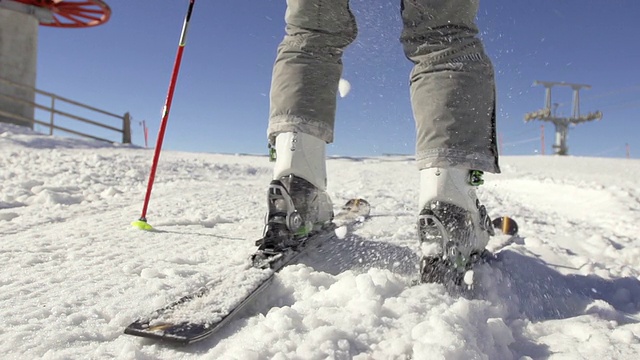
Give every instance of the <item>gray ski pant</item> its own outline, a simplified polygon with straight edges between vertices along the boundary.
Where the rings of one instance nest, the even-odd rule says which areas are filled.
[[[403,29],[400,40],[407,58],[414,63],[410,78],[410,95],[416,126],[416,158],[419,169],[435,167],[454,167],[500,173],[496,140],[495,84],[493,67],[477,34],[478,30],[475,21],[480,0],[400,0]],[[310,134],[329,143],[333,142],[338,85],[342,70],[342,55],[345,48],[355,40],[358,26],[346,0],[287,0],[286,23],[286,34],[278,49],[273,71],[270,97],[269,140],[272,144],[278,133],[295,131]]]

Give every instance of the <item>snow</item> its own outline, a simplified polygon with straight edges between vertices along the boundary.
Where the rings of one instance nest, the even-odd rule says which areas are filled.
[[[336,236],[340,239],[345,239],[348,234],[348,230],[347,226],[341,226],[337,228],[336,227],[335,232]]]
[[[347,96],[351,89],[351,85],[349,81],[345,79],[342,78],[339,80],[339,84],[338,88],[340,97],[344,98],[345,97]]]
[[[415,226],[418,176],[414,163],[410,157],[334,158],[328,161],[329,191],[337,206],[351,197],[365,197],[372,205],[372,219],[350,233],[343,229],[316,252],[279,272],[270,287],[242,316],[209,339],[182,349],[122,334],[125,325],[211,282],[251,282],[253,274],[243,271],[262,229],[266,185],[270,181],[271,166],[266,156],[250,156],[163,152],[147,218],[157,231],[144,232],[129,225],[140,216],[153,151],[134,147],[38,135],[10,125],[0,125],[0,320],[0,353],[7,359],[402,359],[637,359],[640,353],[640,188],[640,160],[563,157],[503,157],[503,175],[487,175],[479,196],[493,216],[508,214],[519,221],[521,237],[513,241],[497,235],[488,246],[497,253],[498,262],[475,269],[466,281],[475,285],[471,290],[448,288],[438,284],[410,285],[416,274],[418,245]],[[241,292],[232,286],[229,297]]]

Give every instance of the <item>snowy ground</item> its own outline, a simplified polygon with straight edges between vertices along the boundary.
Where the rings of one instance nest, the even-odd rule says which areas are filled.
[[[373,204],[372,219],[347,239],[331,241],[321,251],[282,271],[273,285],[246,315],[213,337],[189,347],[176,348],[122,334],[123,328],[135,319],[218,278],[229,276],[243,267],[262,228],[265,194],[272,167],[265,157],[165,152],[161,159],[148,218],[160,232],[144,232],[128,225],[139,216],[153,151],[36,135],[0,124],[0,350],[3,359],[438,359],[640,359],[640,352],[640,160],[561,157],[503,157],[503,175],[487,176],[480,197],[493,215],[508,214],[520,221],[522,239],[501,249],[497,264],[477,270],[475,291],[461,295],[438,284],[407,286],[415,275],[417,175],[413,162],[405,157],[335,158],[329,161],[329,189],[335,204],[358,195]],[[489,245],[499,249],[504,238],[497,238]]]

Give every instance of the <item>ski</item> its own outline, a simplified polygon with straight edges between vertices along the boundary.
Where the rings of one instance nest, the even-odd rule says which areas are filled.
[[[298,245],[274,256],[262,257],[257,262],[255,255],[251,260],[251,264],[237,276],[220,279],[156,311],[148,317],[136,320],[124,330],[124,334],[160,340],[178,345],[187,345],[204,339],[212,335],[234,319],[255,299],[267,289],[281,269],[296,262],[310,250],[319,247],[324,242],[336,236],[336,230],[345,227],[346,230],[368,218],[370,211],[370,204],[362,199],[352,199],[347,202],[334,218],[332,223],[318,232],[313,233],[302,239]]]

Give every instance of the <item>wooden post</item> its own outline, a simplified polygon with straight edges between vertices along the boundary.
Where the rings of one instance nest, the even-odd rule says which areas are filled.
[[[145,148],[148,148],[148,128],[147,128],[145,120],[142,121],[143,126],[144,138],[145,144]]]
[[[541,125],[541,154],[544,155],[545,155],[545,136],[544,129],[544,125],[545,124]]]
[[[122,142],[125,144],[131,144],[131,117],[129,113],[130,112],[126,112],[123,117],[123,127],[122,131],[123,135],[123,139]]]
[[[49,135],[52,136],[53,134],[54,128],[55,102],[55,96],[51,96],[51,100],[50,119],[50,123],[49,130],[50,128]]]

